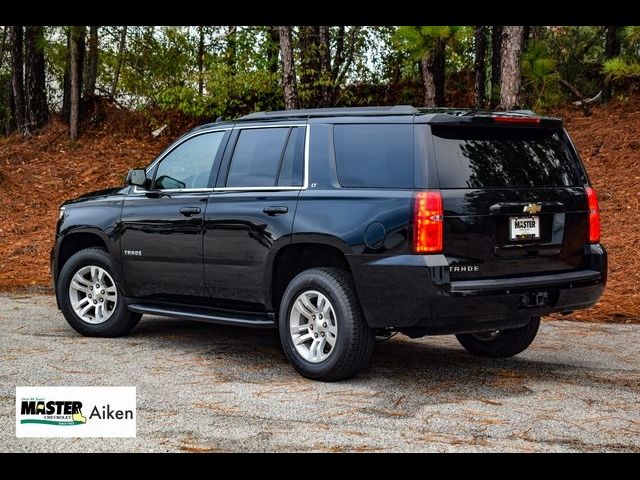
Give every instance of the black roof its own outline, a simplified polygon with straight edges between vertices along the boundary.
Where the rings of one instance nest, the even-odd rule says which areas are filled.
[[[290,119],[305,119],[323,117],[368,116],[414,116],[418,115],[429,116],[429,123],[448,123],[469,120],[473,118],[485,117],[494,115],[526,117],[537,116],[532,110],[515,110],[499,112],[489,110],[464,108],[426,107],[414,107],[410,105],[396,105],[394,106],[380,106],[358,107],[325,108],[303,109],[276,111],[265,111],[252,113],[238,118],[234,120],[218,121],[196,127],[196,129],[201,129],[224,125],[232,125],[238,122],[247,122],[274,121]]]

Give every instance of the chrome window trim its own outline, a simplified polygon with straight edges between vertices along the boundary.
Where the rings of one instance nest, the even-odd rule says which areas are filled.
[[[276,186],[254,187],[225,187],[203,188],[170,189],[158,190],[154,190],[154,192],[167,193],[205,193],[230,191],[241,192],[268,191],[298,191],[307,190],[308,186],[309,168],[310,125],[303,123],[292,123],[290,124],[258,125],[222,128],[195,132],[184,137],[179,143],[175,143],[173,147],[157,158],[148,166],[145,168],[145,172],[153,167],[162,160],[177,147],[191,138],[198,135],[223,131],[263,128],[278,128],[305,127],[305,132],[303,182],[303,186]],[[150,190],[144,190],[135,185],[133,194],[143,194],[151,192]]]

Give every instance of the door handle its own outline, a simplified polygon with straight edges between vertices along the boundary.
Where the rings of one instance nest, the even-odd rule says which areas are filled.
[[[268,206],[263,209],[264,213],[270,216],[275,216],[283,214],[286,214],[288,211],[288,207],[284,206]]]
[[[180,213],[185,216],[189,217],[193,215],[199,214],[202,210],[198,207],[186,207],[180,209]]]

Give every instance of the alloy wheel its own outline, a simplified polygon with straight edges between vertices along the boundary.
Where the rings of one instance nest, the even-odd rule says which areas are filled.
[[[106,322],[112,315],[116,309],[118,292],[114,280],[106,270],[98,266],[92,265],[80,268],[73,276],[69,286],[69,296],[72,308],[77,316],[83,321],[92,324],[100,324]]]
[[[293,303],[289,319],[290,335],[297,352],[307,361],[311,363],[319,363],[325,361],[334,351],[338,333],[338,326],[335,311],[329,299],[323,293],[313,290],[308,290],[300,294]]]

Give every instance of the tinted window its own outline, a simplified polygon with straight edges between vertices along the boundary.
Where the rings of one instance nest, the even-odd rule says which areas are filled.
[[[472,127],[441,127],[433,126],[432,128],[439,179],[441,188],[533,187],[556,186],[575,186],[580,184],[578,165],[563,131],[546,129],[499,127],[492,128]]]
[[[168,154],[160,163],[157,169],[155,180],[155,188],[162,189],[205,188],[209,186],[209,180],[213,164],[225,132],[212,132],[192,137],[179,145]]]
[[[413,125],[401,124],[345,124],[334,126],[334,141],[338,178],[341,185],[345,187],[396,188],[413,188],[414,184],[413,151]]]
[[[305,128],[301,127],[294,127],[291,131],[281,164],[278,180],[278,186],[302,186],[303,182],[304,151],[305,133]]]
[[[241,130],[238,137],[228,173],[226,185],[230,187],[253,187],[276,186],[276,180],[285,142],[289,134],[289,128],[258,128]]]

